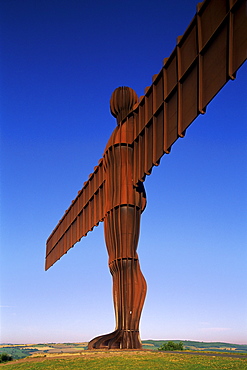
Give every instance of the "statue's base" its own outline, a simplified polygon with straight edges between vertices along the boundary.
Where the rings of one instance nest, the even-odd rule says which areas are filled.
[[[89,350],[98,349],[106,349],[104,350],[111,349],[142,349],[142,346],[140,338],[139,331],[135,330],[126,330],[118,329],[111,333],[100,336],[97,337],[91,340],[88,344],[88,348]]]

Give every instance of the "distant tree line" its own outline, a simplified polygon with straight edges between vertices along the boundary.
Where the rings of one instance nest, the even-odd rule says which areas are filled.
[[[178,350],[180,351],[184,350],[184,346],[182,341],[178,342],[180,343],[174,343],[173,341],[169,341],[161,345],[158,349],[158,350],[163,351],[174,351]]]

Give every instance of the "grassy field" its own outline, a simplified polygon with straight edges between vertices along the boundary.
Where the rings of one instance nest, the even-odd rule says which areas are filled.
[[[37,370],[41,369],[50,370],[58,370],[63,369],[70,370],[89,369],[94,370],[103,369],[111,370],[116,369],[137,370],[141,369],[150,370],[154,370],[158,369],[163,370],[231,370],[247,370],[247,358],[223,357],[215,356],[214,354],[208,355],[196,355],[172,353],[163,353],[152,351],[119,351],[85,351],[81,352],[80,356],[71,354],[70,356],[62,357],[62,354],[56,358],[51,355],[40,357],[32,357],[8,363],[0,366],[5,366],[7,370]]]

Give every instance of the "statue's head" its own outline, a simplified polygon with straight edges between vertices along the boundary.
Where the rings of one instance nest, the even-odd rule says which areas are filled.
[[[119,124],[128,114],[133,108],[134,106],[138,101],[138,97],[135,91],[132,89],[128,87],[122,86],[124,87],[120,87],[116,88],[112,94],[110,101],[110,109],[113,116],[117,118],[117,123]]]

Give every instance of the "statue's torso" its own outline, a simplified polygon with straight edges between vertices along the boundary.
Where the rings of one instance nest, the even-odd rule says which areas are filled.
[[[145,206],[145,191],[140,191],[133,187],[133,170],[134,166],[133,159],[133,126],[128,120],[121,125],[118,125],[112,134],[108,142],[103,156],[104,160],[105,180],[105,213],[118,206],[123,205],[127,205],[136,206],[143,210]]]

